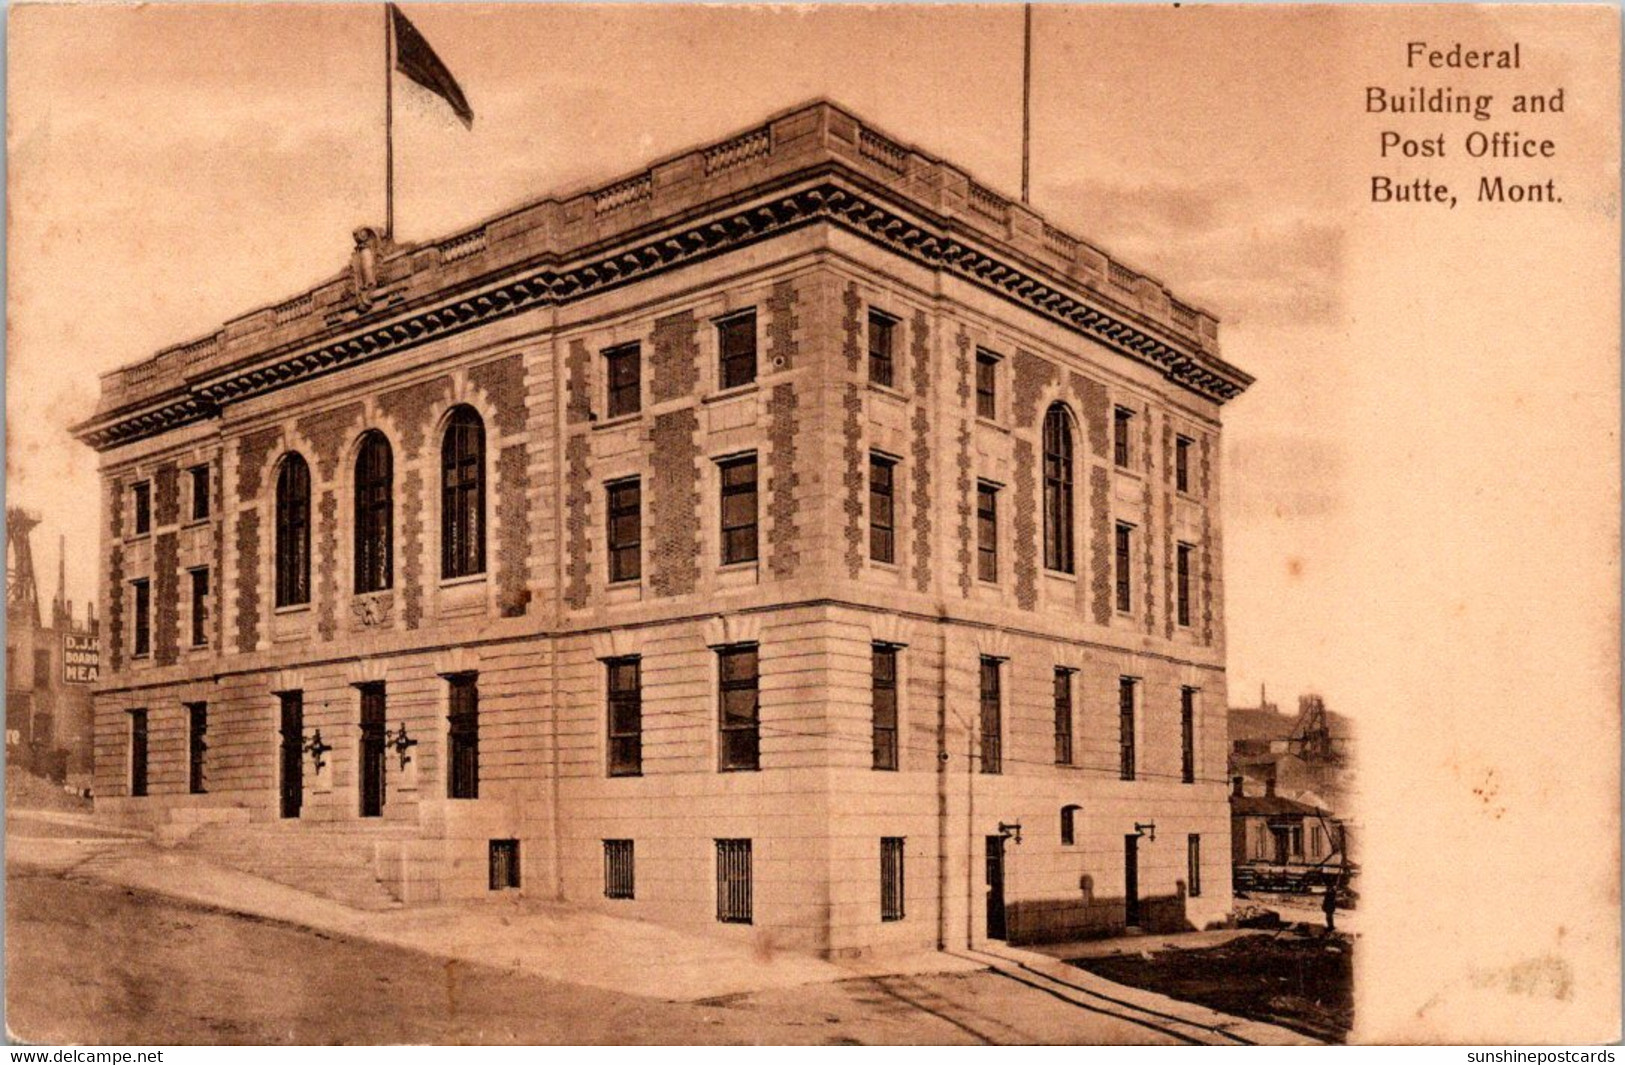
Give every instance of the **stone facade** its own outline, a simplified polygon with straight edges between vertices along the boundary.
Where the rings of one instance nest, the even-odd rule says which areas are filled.
[[[1216,471],[1220,405],[1251,382],[1218,356],[1215,320],[953,169],[820,102],[570,201],[546,200],[434,245],[387,249],[380,287],[361,309],[346,276],[104,379],[103,408],[79,433],[101,452],[109,513],[104,543],[108,668],[97,697],[97,800],[108,814],[180,834],[201,822],[270,823],[286,812],[278,693],[302,693],[302,751],[296,828],[366,839],[381,882],[406,901],[485,894],[491,840],[518,840],[522,891],[832,956],[975,941],[990,934],[985,848],[1002,837],[1005,936],[1021,941],[1109,932],[1127,920],[1125,837],[1136,836],[1140,924],[1200,928],[1229,910],[1222,589]],[[443,576],[445,425],[461,409],[483,426],[483,572]],[[391,585],[356,593],[356,447],[374,429],[391,444]],[[277,476],[294,452],[310,466],[310,602],[276,606]],[[759,769],[721,772],[718,648],[757,648]],[[1072,571],[1045,568],[1042,423],[1057,404],[1072,430]],[[612,773],[606,661],[637,658],[641,675],[640,774]],[[158,508],[151,536],[130,533],[130,487],[205,464],[217,472],[216,503],[195,521],[189,499]],[[385,752],[382,816],[361,817],[360,685],[384,685],[388,733],[414,742]],[[724,562],[720,462],[756,456],[755,557]],[[475,677],[478,690],[478,798],[452,798],[451,678]],[[611,580],[608,487],[636,477],[641,495],[637,579]],[[751,923],[718,922],[717,840],[751,840]],[[874,648],[897,654],[897,769],[874,769]],[[723,388],[719,323],[754,310],[755,380]],[[892,558],[872,558],[870,455],[894,463]],[[639,409],[609,416],[606,350],[639,349]],[[997,580],[980,579],[976,484],[998,485]],[[151,580],[161,652],[133,656],[131,581]],[[211,566],[212,638],[191,647],[184,575]],[[1135,526],[1132,610],[1115,609],[1114,523]],[[606,898],[605,840],[633,841],[633,898]],[[1120,780],[1119,682],[1134,678],[1136,779]],[[869,312],[894,322],[892,382],[869,380]],[[148,795],[131,796],[130,710],[148,712]],[[882,918],[881,839],[902,839],[902,901]],[[987,734],[978,715],[983,658],[1001,663],[999,734]],[[1174,544],[1194,546],[1189,625],[1172,614]],[[187,704],[207,704],[204,790],[193,790]],[[1071,678],[1071,763],[1057,765],[1056,670]],[[978,415],[975,352],[997,355],[995,416]],[[1112,462],[1112,407],[1134,410],[1133,463]],[[1194,690],[1194,782],[1183,781],[1182,690]],[[1189,490],[1174,488],[1173,439],[1192,441]],[[1002,771],[979,771],[996,742]]]

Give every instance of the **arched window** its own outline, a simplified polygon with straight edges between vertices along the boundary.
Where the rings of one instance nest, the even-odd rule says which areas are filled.
[[[305,604],[309,602],[310,538],[310,474],[305,460],[298,453],[290,453],[284,458],[278,474],[276,492],[275,569],[275,602],[277,607]]]
[[[1076,816],[1080,809],[1078,805],[1067,805],[1062,808],[1060,814],[1060,833],[1062,845],[1070,846],[1076,843]]]
[[[392,587],[392,452],[387,439],[378,431],[369,431],[363,438],[357,456],[355,470],[354,527],[355,539],[355,591],[362,594]]]
[[[1069,573],[1074,572],[1073,496],[1074,492],[1073,445],[1070,419],[1063,405],[1055,404],[1050,407],[1045,417],[1043,426],[1044,526],[1045,530],[1044,557],[1046,569]]]
[[[485,437],[482,421],[473,409],[463,406],[453,411],[446,428],[442,448],[442,578],[453,578],[483,573],[485,568],[485,550],[484,509],[485,505],[484,462]]]

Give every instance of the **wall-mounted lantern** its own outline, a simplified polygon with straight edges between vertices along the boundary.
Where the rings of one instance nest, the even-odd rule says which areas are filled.
[[[1000,822],[998,826],[998,830],[1001,836],[1012,840],[1018,845],[1022,843],[1021,827],[1021,823],[1008,823]]]
[[[1155,843],[1155,831],[1156,827],[1154,822],[1146,823],[1134,823],[1135,835],[1144,837],[1150,842]]]

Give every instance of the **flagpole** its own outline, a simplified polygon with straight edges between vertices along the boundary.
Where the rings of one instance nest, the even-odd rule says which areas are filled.
[[[1024,49],[1022,163],[1021,198],[1024,205],[1029,203],[1030,185],[1030,114],[1032,71],[1032,3],[1024,3]]]
[[[393,156],[393,101],[392,52],[393,34],[390,8],[387,2],[383,7],[385,35],[386,131],[386,212],[385,241],[390,242],[393,238],[394,205],[393,184],[394,175]]]

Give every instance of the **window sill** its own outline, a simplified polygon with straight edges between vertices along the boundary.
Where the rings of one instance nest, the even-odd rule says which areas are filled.
[[[137,662],[150,660],[152,656],[150,651],[144,652],[135,652],[130,655],[131,662]]]
[[[720,563],[717,572],[722,573],[729,573],[753,570],[759,567],[759,559],[752,559]]]
[[[639,410],[593,422],[591,426],[593,431],[610,430],[637,423],[642,415],[641,407]]]
[[[309,612],[312,608],[310,603],[306,603],[290,604],[274,608],[274,614],[278,616],[296,615]]]
[[[1145,476],[1144,472],[1131,466],[1118,465],[1114,464],[1113,468],[1116,473],[1126,476],[1137,481],[1143,480]]]
[[[1194,494],[1188,490],[1180,490],[1176,489],[1176,496],[1180,499],[1198,505],[1202,504],[1202,498]]]
[[[745,384],[735,386],[725,389],[720,389],[702,398],[700,403],[709,404],[723,402],[757,392],[759,388],[759,381],[752,381]]]
[[[608,779],[639,779],[643,777],[643,773],[639,771],[637,772],[611,772],[606,775]]]
[[[890,562],[872,558],[867,560],[870,566],[881,571],[895,574],[903,572],[903,568],[901,564],[897,562]]]
[[[1076,584],[1079,579],[1077,573],[1045,568],[1043,572],[1046,578],[1059,580],[1067,583]]]
[[[201,517],[195,517],[188,520],[183,527],[185,529],[191,529],[205,527],[210,524],[210,515],[205,515]]]
[[[451,578],[442,578],[439,583],[439,588],[448,588],[459,587],[484,583],[487,579],[487,573],[482,572],[473,574]]]
[[[894,386],[882,384],[868,379],[866,385],[869,390],[903,403],[907,403],[910,397]]]
[[[151,535],[151,531],[133,534],[124,538],[123,543],[127,545],[131,545],[150,540],[152,533]]]
[[[760,766],[740,767],[719,766],[718,773],[736,773],[757,772],[761,771]]]
[[[991,419],[978,415],[976,419],[976,424],[987,429],[1007,435],[1011,434],[1011,429],[1007,426],[1001,423],[996,419]]]

